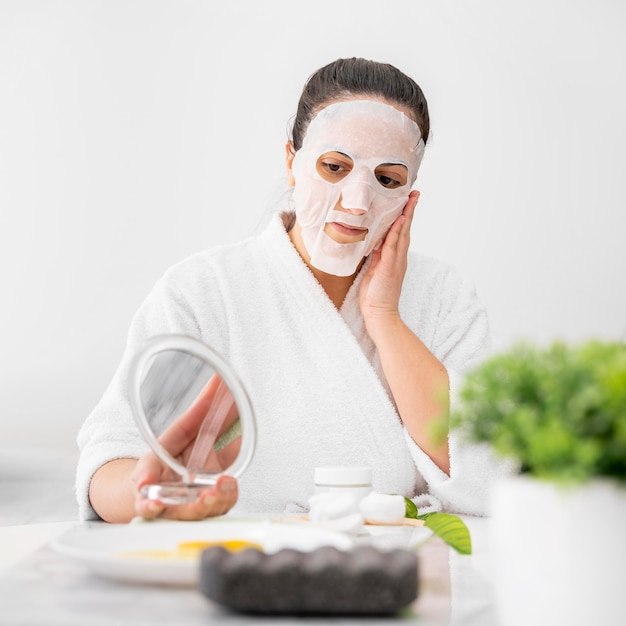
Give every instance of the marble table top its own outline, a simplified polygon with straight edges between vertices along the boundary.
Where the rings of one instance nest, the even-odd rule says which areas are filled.
[[[210,601],[195,588],[122,582],[99,577],[51,548],[50,541],[75,527],[78,522],[68,521],[1,527],[0,532],[0,624],[8,626],[107,626],[173,624],[191,626],[215,623],[225,624],[273,623],[266,618],[234,614],[224,610]],[[469,556],[459,555],[435,536],[418,550],[419,562],[420,591],[417,600],[406,610],[395,616],[387,618],[367,618],[370,625],[406,621],[426,625],[497,626],[492,600],[487,543],[488,520],[477,518],[464,518],[472,534],[473,554]],[[328,623],[328,618],[281,618],[280,625],[305,622],[309,624]],[[333,623],[361,624],[363,619],[333,618]]]
[[[0,501],[0,626],[133,626],[167,624],[191,626],[218,623],[222,624],[277,623],[271,619],[249,617],[226,612],[203,596],[197,589],[122,582],[98,577],[83,566],[52,549],[50,542],[77,527],[77,511],[73,491],[76,452],[72,449],[24,449],[0,446],[0,487],[4,496]],[[418,599],[399,615],[386,619],[367,618],[368,625],[405,621],[426,626],[452,625],[467,626],[498,626],[494,608],[489,555],[489,519],[464,517],[472,535],[473,553],[469,556],[459,555],[435,536],[418,549],[420,587]],[[304,620],[281,618],[281,626],[304,621],[308,624],[329,623],[327,618],[308,618]],[[333,618],[332,623],[362,624],[363,619]],[[385,541],[384,534],[375,541]]]

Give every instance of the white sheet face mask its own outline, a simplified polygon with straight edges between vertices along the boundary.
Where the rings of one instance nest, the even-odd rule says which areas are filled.
[[[361,260],[381,244],[387,232],[406,204],[424,152],[424,145],[419,128],[415,122],[394,107],[380,102],[367,100],[351,100],[332,104],[325,108],[310,122],[301,148],[296,152],[292,164],[292,172],[295,182],[293,196],[297,220],[301,228],[304,244],[311,258],[311,265],[324,272],[340,276],[349,276],[355,272]],[[322,178],[317,168],[319,158],[329,152],[338,152],[351,158],[352,167],[347,175],[335,183]],[[357,228],[367,228],[367,233],[364,239],[355,243],[338,243],[324,232],[325,224],[337,222]],[[393,188],[385,187],[378,179],[375,169],[387,164],[400,164],[407,168],[406,184]],[[348,212],[334,210],[340,199],[342,208],[354,211]]]

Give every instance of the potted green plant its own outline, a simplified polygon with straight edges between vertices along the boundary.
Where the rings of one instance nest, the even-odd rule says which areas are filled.
[[[592,340],[576,345],[558,341],[544,347],[521,342],[491,357],[466,375],[456,407],[451,416],[451,428],[462,429],[469,440],[490,444],[495,454],[515,460],[520,474],[498,482],[493,488],[491,502],[492,547],[496,604],[503,626],[556,624],[581,625],[626,623],[626,594],[622,588],[626,579],[626,343]]]

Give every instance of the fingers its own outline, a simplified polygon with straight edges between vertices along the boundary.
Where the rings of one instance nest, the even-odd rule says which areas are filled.
[[[403,211],[406,216],[410,210],[410,218],[412,219],[417,203],[421,194],[419,190],[412,190],[409,195],[407,202]]]
[[[235,478],[228,476],[220,476],[215,486],[201,490],[196,501],[188,504],[172,505],[165,505],[160,501],[137,498],[135,506],[136,514],[146,519],[153,519],[157,517],[176,520],[193,521],[226,514],[236,503],[238,498],[238,486]]]
[[[158,483],[172,479],[172,472],[167,468],[163,464],[154,452],[149,452],[140,458],[132,472],[131,477],[131,482],[136,493],[138,493],[144,485]]]
[[[420,192],[414,189],[410,194],[401,214],[396,219],[389,230],[385,238],[382,253],[397,252],[401,244],[405,250],[408,250],[410,239],[410,231],[416,205],[419,198]]]
[[[166,479],[164,466],[158,458],[153,452],[149,452],[139,459],[131,475],[131,482],[135,496],[135,511],[137,515],[146,519],[153,519],[159,515],[163,510],[164,506],[162,503],[144,498],[139,495],[143,486],[150,484],[155,484],[162,482]]]
[[[160,501],[145,499],[137,499],[135,502],[135,511],[136,515],[144,519],[149,520],[154,519],[162,513],[165,507]]]
[[[186,412],[182,414],[160,435],[159,440],[172,456],[177,456],[195,439],[206,416],[215,398],[216,392],[219,387],[221,379],[217,374],[211,378],[194,403]]]
[[[420,192],[416,190],[412,190],[404,207],[402,213],[396,221],[398,224],[397,229],[398,235],[408,238],[410,235],[410,229],[414,215],[416,206],[419,198]]]

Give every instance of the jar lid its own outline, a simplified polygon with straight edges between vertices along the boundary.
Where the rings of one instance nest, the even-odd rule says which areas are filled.
[[[314,482],[318,485],[348,485],[352,486],[371,485],[372,481],[372,468],[361,466],[332,466],[330,467],[316,467],[314,473]]]

